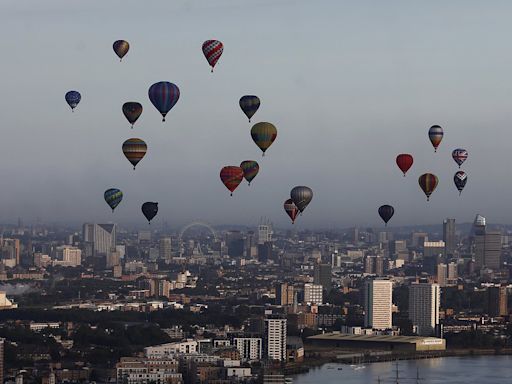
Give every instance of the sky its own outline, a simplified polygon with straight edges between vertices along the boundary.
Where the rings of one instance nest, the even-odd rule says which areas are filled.
[[[294,185],[307,185],[314,190],[313,200],[295,225],[296,229],[332,228],[352,226],[383,226],[376,209],[384,203],[396,207],[390,225],[437,224],[449,216],[460,222],[471,222],[477,212],[487,217],[488,223],[512,223],[510,212],[512,204],[509,150],[512,137],[512,51],[510,47],[512,2],[504,1],[388,1],[184,0],[143,2],[135,0],[86,1],[72,0],[3,0],[0,4],[0,100],[1,112],[0,179],[0,222],[30,221],[144,223],[140,208],[144,201],[158,201],[160,210],[155,222],[177,227],[196,220],[217,224],[256,225],[264,216],[278,226],[292,228],[282,206]],[[271,121],[278,129],[278,137],[264,158],[250,137],[250,125],[237,104],[243,94],[258,94],[262,103],[252,122]],[[261,171],[251,185],[241,184],[232,197],[219,180],[219,169],[249,159],[259,161]],[[181,97],[164,122],[149,101],[146,90],[157,81],[169,81],[179,85]],[[134,171],[121,152],[121,144],[131,136],[147,141],[148,153]],[[458,169],[450,154],[458,146],[467,149],[470,157],[462,167],[469,180],[460,198],[452,179]],[[201,50],[202,41],[215,38],[224,42],[224,52],[212,74]],[[145,110],[132,131],[120,109],[125,101],[142,102]],[[428,203],[418,184],[418,177],[427,171],[436,174],[441,182]],[[112,186],[124,191],[124,199],[113,215],[103,199],[103,192]],[[437,154],[426,136],[430,125],[440,124],[446,132]],[[394,162],[398,153],[411,153],[416,161],[405,179]],[[130,42],[130,50],[121,63],[112,50],[112,43],[120,38]],[[64,94],[71,89],[80,91],[83,99],[73,114],[64,100]]]

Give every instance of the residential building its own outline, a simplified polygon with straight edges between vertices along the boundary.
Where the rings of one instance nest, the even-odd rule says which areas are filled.
[[[178,373],[179,364],[177,360],[166,358],[158,358],[122,357],[120,361],[116,364],[117,380],[117,384],[141,384],[160,383],[179,384],[183,383],[182,373]]]
[[[332,283],[332,268],[331,264],[327,264],[317,263],[314,270],[314,284],[322,285],[323,289],[328,293],[331,291]]]
[[[286,348],[287,326],[287,319],[282,317],[279,315],[269,315],[265,320],[265,344],[266,356],[268,360],[286,361]]]
[[[239,338],[234,338],[234,344],[239,351],[241,360],[250,361],[256,361],[262,359],[262,338],[244,337]]]
[[[308,304],[322,304],[323,302],[323,289],[322,285],[318,284],[313,284],[308,283],[304,284],[304,302]]]
[[[381,279],[372,279],[365,282],[365,299],[364,304],[365,314],[364,323],[365,327],[376,329],[388,329],[392,328],[392,281]]]
[[[409,317],[419,336],[430,336],[435,335],[439,325],[440,293],[440,285],[433,283],[413,283],[409,288]]]

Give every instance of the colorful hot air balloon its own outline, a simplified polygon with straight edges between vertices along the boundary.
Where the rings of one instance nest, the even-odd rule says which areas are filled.
[[[394,214],[394,208],[390,205],[383,205],[379,207],[378,212],[380,216],[385,223],[386,227],[388,222],[393,216]]]
[[[245,115],[248,117],[250,123],[252,117],[260,107],[260,100],[257,96],[251,95],[245,95],[240,98],[239,103],[240,106]]]
[[[154,217],[155,217],[158,212],[158,203],[156,202],[145,202],[142,206],[141,208],[142,212],[148,221],[149,225],[151,221]]]
[[[455,185],[459,192],[459,196],[467,183],[467,174],[463,171],[459,171],[455,173],[454,177],[454,181]]]
[[[437,152],[437,149],[441,142],[444,134],[442,128],[438,125],[433,125],[429,130],[428,135],[431,142],[434,148],[435,152]]]
[[[113,213],[115,211],[114,210],[120,203],[122,201],[123,195],[122,191],[116,188],[112,188],[107,190],[104,192],[104,198],[105,200],[112,210]]]
[[[129,50],[129,44],[127,41],[123,40],[118,40],[113,43],[113,49],[116,54],[120,59],[122,62],[122,58],[126,55]]]
[[[148,92],[149,98],[151,102],[155,107],[162,115],[162,121],[165,121],[165,117],[168,112],[172,109],[177,102],[180,96],[180,91],[178,87],[173,83],[167,82],[162,81],[154,84],[150,87]]]
[[[224,166],[220,172],[220,176],[221,180],[226,187],[231,193],[232,197],[234,190],[238,187],[242,180],[244,176],[244,172],[241,167],[233,166]]]
[[[240,168],[242,168],[244,174],[244,178],[247,180],[249,185],[250,185],[251,181],[255,178],[259,171],[259,166],[257,162],[253,160],[245,160],[240,164]]]
[[[311,188],[304,186],[296,186],[291,190],[290,195],[291,199],[300,212],[301,214],[311,201],[313,197],[313,192]]]
[[[292,199],[287,199],[284,203],[284,209],[292,221],[292,223],[293,225],[299,211],[295,204],[294,204]]]
[[[406,176],[406,172],[412,167],[413,163],[413,159],[412,155],[408,154],[399,154],[396,158],[396,163],[402,172],[404,177]]]
[[[265,152],[272,144],[275,140],[277,136],[277,131],[276,127],[272,124],[267,122],[259,122],[254,125],[251,129],[251,134],[252,138],[255,143],[262,151],[264,156]]]
[[[211,72],[213,72],[213,69],[223,52],[223,45],[221,41],[215,40],[208,40],[203,43],[202,48],[203,53],[208,62],[211,67]]]
[[[134,170],[136,166],[145,155],[147,151],[147,147],[146,143],[142,140],[138,138],[132,138],[125,141],[122,146],[122,150],[124,154],[133,166]]]
[[[69,106],[71,107],[72,111],[74,111],[74,107],[75,109],[81,100],[81,95],[78,91],[70,90],[72,91],[68,91],[65,95],[65,99]]]
[[[419,183],[420,187],[423,191],[427,197],[427,201],[429,201],[429,198],[432,193],[436,188],[438,184],[438,177],[433,174],[429,173],[425,173],[419,177]]]
[[[468,152],[465,149],[459,148],[452,151],[452,157],[459,167],[465,162],[468,156]]]
[[[124,115],[131,125],[132,129],[134,124],[140,116],[143,110],[143,108],[141,104],[137,102],[127,102],[123,104],[122,109]]]

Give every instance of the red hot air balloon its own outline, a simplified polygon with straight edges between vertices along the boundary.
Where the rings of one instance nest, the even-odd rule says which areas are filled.
[[[294,204],[292,199],[287,199],[284,203],[284,209],[292,221],[292,224],[294,224],[294,222],[299,212],[299,211],[295,204]]]
[[[240,184],[244,177],[244,172],[242,168],[237,166],[226,166],[221,169],[220,173],[220,177],[222,182],[231,193],[231,197],[234,191]]]
[[[396,163],[397,165],[403,173],[404,178],[406,176],[406,172],[412,167],[414,161],[412,155],[408,154],[399,154],[396,158]]]
[[[223,52],[223,43],[217,40],[208,40],[203,43],[202,48],[203,53],[208,62],[211,67],[211,72],[213,72],[213,69]]]

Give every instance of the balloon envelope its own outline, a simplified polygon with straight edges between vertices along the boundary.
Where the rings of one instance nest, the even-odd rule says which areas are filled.
[[[220,172],[220,176],[221,180],[226,187],[231,193],[231,195],[241,182],[244,176],[244,172],[241,167],[233,166],[224,166]]]
[[[161,114],[162,116],[162,121],[165,121],[165,117],[168,112],[172,109],[179,99],[180,95],[180,91],[178,87],[174,84],[169,82],[162,81],[154,84],[149,88],[148,93],[150,101]]]
[[[459,167],[465,162],[468,156],[468,152],[464,149],[460,148],[458,148],[452,151],[452,157]]]
[[[113,49],[117,56],[122,60],[122,58],[126,55],[129,50],[129,44],[127,41],[123,40],[118,40],[113,43]]]
[[[306,186],[296,186],[291,190],[290,195],[291,199],[300,212],[302,213],[311,201],[313,196],[313,192],[312,189]]]
[[[107,203],[113,211],[120,203],[122,201],[123,195],[122,191],[116,188],[110,188],[104,192],[104,198]]]
[[[240,106],[245,115],[248,117],[249,121],[259,108],[260,106],[260,100],[257,96],[251,95],[245,95],[240,98],[239,103]]]
[[[388,221],[391,219],[394,214],[394,208],[390,205],[383,205],[379,207],[378,212],[380,216],[387,226]]]
[[[426,174],[421,175],[418,180],[420,187],[423,191],[427,197],[427,201],[429,201],[429,198],[432,193],[436,188],[438,184],[438,177],[433,174],[429,173],[424,173]]]
[[[264,155],[266,150],[270,147],[275,140],[277,136],[277,131],[276,127],[272,124],[267,122],[259,122],[254,125],[251,130],[251,136],[256,145],[261,149]]]
[[[454,177],[454,181],[455,185],[459,192],[459,196],[467,183],[467,174],[463,171],[459,171],[455,173]]]
[[[255,178],[259,171],[259,165],[256,161],[252,160],[245,160],[240,164],[240,168],[242,168],[244,175],[244,177],[248,182],[250,186],[251,181]]]
[[[141,104],[137,102],[127,102],[123,104],[122,109],[124,115],[133,128],[134,123],[135,123],[140,116],[143,110],[143,108]]]
[[[299,212],[298,208],[294,204],[292,199],[287,199],[284,203],[284,209],[292,221],[292,224],[294,224],[294,222]]]
[[[208,62],[211,68],[212,73],[214,68],[223,52],[223,43],[217,40],[208,40],[203,43],[202,48],[203,53]]]
[[[431,142],[435,150],[436,151],[442,140],[444,133],[442,128],[438,125],[433,125],[429,130],[428,135]]]
[[[405,176],[407,171],[412,167],[413,163],[413,159],[412,155],[408,154],[399,154],[396,158],[396,163]]]
[[[147,151],[147,147],[146,143],[142,140],[138,138],[132,138],[125,141],[122,146],[122,150],[124,154],[133,166],[134,170],[136,166],[145,155]]]
[[[142,206],[141,208],[142,212],[148,221],[148,224],[155,217],[158,212],[158,203],[156,202],[145,202]]]
[[[77,91],[71,90],[73,91],[68,91],[65,95],[65,99],[68,104],[71,108],[73,110],[74,110],[81,100],[81,94]]]

